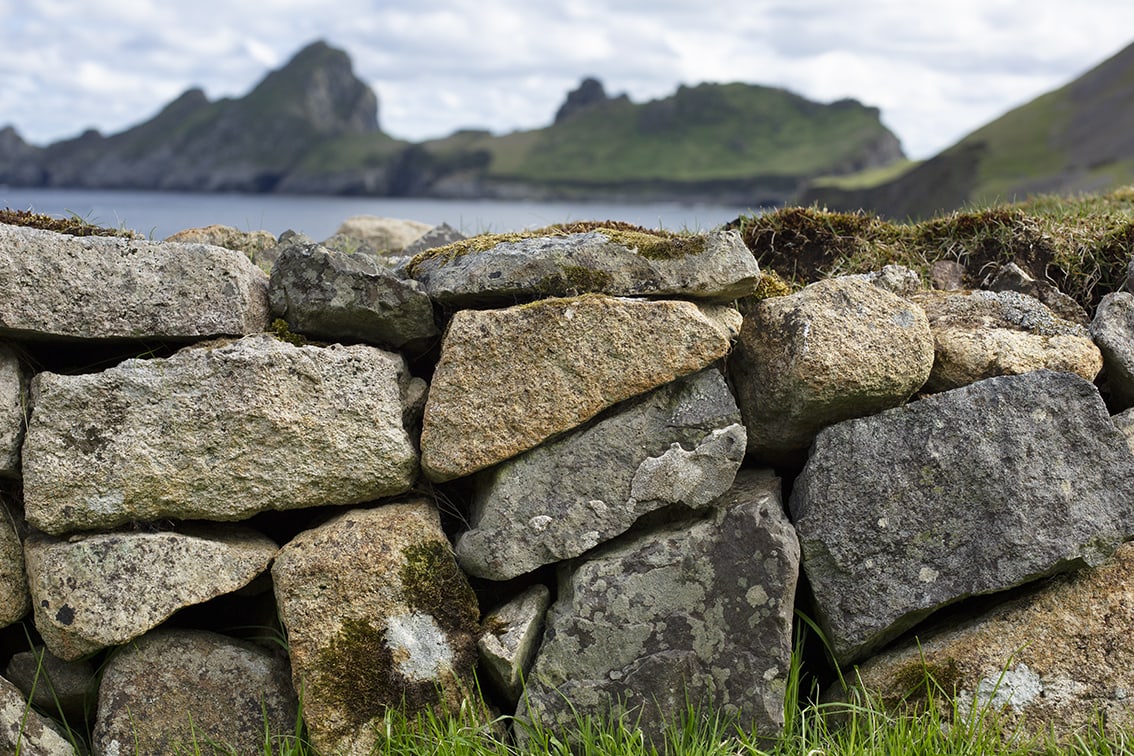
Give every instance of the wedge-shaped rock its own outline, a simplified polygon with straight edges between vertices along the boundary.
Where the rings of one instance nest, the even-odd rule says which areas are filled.
[[[1134,407],[1134,295],[1126,290],[1105,295],[1098,306],[1089,330],[1103,356],[1107,379],[1107,385],[1113,403],[1119,411]]]
[[[662,386],[593,423],[478,474],[469,530],[460,536],[455,551],[464,570],[489,579],[506,580],[548,564],[572,558],[626,531],[643,514],[675,503],[694,508],[705,507],[731,486],[745,453],[745,433],[736,404],[720,372],[714,367]]]
[[[758,265],[736,231],[721,231],[699,236],[600,228],[589,232],[518,238],[499,234],[476,237],[421,254],[407,265],[407,273],[422,284],[431,297],[444,304],[459,307],[482,305],[498,306],[528,299],[568,296],[591,292],[620,296],[685,297],[726,302],[752,294],[760,277]]]
[[[488,681],[500,695],[513,705],[517,703],[523,691],[523,687],[541,639],[544,619],[550,600],[550,592],[545,585],[535,585],[510,601],[488,613],[483,621],[484,631],[478,642],[479,659]]]
[[[77,741],[68,738],[61,726],[34,710],[21,693],[10,681],[0,677],[0,753],[11,754],[26,754],[30,756],[74,756],[78,751]]]
[[[23,545],[19,531],[26,529],[17,519],[17,511],[9,505],[4,495],[0,493],[0,629],[21,620],[30,609],[30,605],[24,561]]]
[[[247,528],[233,525],[225,528],[187,528],[182,532],[129,532],[75,536],[65,540],[43,535],[31,535],[25,543],[25,557],[36,626],[49,650],[57,657],[70,661],[109,646],[121,645],[146,633],[180,609],[239,589],[266,570],[278,548],[270,539]]]
[[[1102,355],[1085,326],[1056,316],[1048,307],[1032,296],[1014,291],[933,292],[927,291],[911,297],[926,313],[934,339],[935,357],[933,368],[925,388],[932,391],[948,390],[994,376],[1018,374],[1038,369],[1073,372],[1092,382],[1102,368]]]
[[[0,344],[0,477],[19,477],[20,450],[24,436],[26,419],[30,411],[27,401],[28,387],[28,374],[23,367],[15,350],[6,345]]]
[[[0,281],[14,282],[0,298],[0,335],[28,338],[127,339],[193,339],[223,335],[240,335],[264,331],[268,321],[267,276],[242,253],[203,244],[160,243],[121,237],[78,237],[0,224]]]
[[[867,418],[847,421],[820,432],[791,496],[791,510],[802,544],[803,568],[813,588],[817,615],[837,659],[843,664],[859,658],[918,623],[930,613],[966,597],[1003,591],[1056,572],[1102,561],[1134,531],[1134,460],[1120,431],[1115,428],[1095,386],[1072,373],[1038,372],[988,379]]]
[[[1108,737],[1121,737],[1134,727],[1134,711],[1129,704],[1134,687],[1134,650],[1129,641],[1134,632],[1134,618],[1129,609],[1134,603],[1134,544],[1123,544],[1107,564],[1056,579],[1035,592],[996,607],[975,618],[948,627],[944,620],[916,640],[879,654],[863,664],[854,677],[889,705],[926,703],[925,679],[931,678],[938,687],[932,693],[945,698],[943,710],[952,710],[950,696],[961,714],[990,706],[998,715],[986,721],[996,722],[1007,735],[1054,736],[1060,743],[1074,743],[1075,736],[1102,724]]]
[[[465,476],[528,450],[552,436],[578,426],[611,405],[706,367],[727,354],[740,324],[740,314],[729,308],[676,301],[645,301],[590,295],[575,298],[553,299],[500,310],[457,312],[447,329],[425,410],[422,438],[422,468],[435,482]]]
[[[297,697],[292,688],[287,659],[257,645],[201,630],[156,630],[111,656],[104,670],[98,696],[98,709],[93,738],[94,752],[101,754],[163,754],[215,752],[252,754],[264,751],[266,732],[279,736],[294,732],[297,713]],[[199,750],[207,743],[208,751]]]
[[[407,491],[417,474],[416,452],[404,427],[402,396],[411,383],[401,356],[366,346],[296,347],[264,334],[217,346],[187,348],[167,359],[129,360],[102,373],[72,376],[41,373],[32,382],[34,409],[24,447],[24,496],[28,522],[48,533],[111,527],[133,520],[177,519],[240,520],[264,510],[362,502]]]
[[[857,276],[819,281],[792,295],[763,299],[746,313],[742,333],[729,367],[748,434],[748,456],[769,461],[808,448],[819,429],[843,420],[872,414],[903,403],[925,383],[933,364],[933,343],[926,317],[918,306]]]
[[[303,691],[304,711],[311,741],[321,754],[373,754],[386,710],[396,706],[410,715],[431,709],[442,715],[457,710],[473,685],[479,612],[476,598],[456,563],[434,507],[423,499],[346,512],[318,527],[302,533],[282,548],[272,570],[280,617],[288,634],[294,686]]]
[[[738,726],[770,737],[782,732],[784,695],[790,661],[794,595],[798,571],[798,541],[782,510],[778,480],[765,471],[743,470],[737,477],[736,485],[715,503],[712,513],[701,519],[668,525],[607,545],[560,574],[558,599],[549,612],[546,631],[517,716],[558,728],[576,725],[578,716],[605,716],[624,713],[657,745],[665,728],[685,716],[688,706],[734,718]]]

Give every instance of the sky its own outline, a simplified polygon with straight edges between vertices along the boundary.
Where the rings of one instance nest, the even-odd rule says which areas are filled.
[[[242,96],[309,42],[319,39],[350,54],[355,73],[378,94],[380,127],[393,136],[413,141],[443,136],[461,128],[483,128],[498,133],[547,126],[567,94],[587,75],[600,79],[609,95],[627,94],[634,103],[667,97],[681,84],[741,82],[782,87],[820,103],[850,97],[877,108],[912,159],[928,158],[1005,112],[1070,81],[1134,42],[1134,2],[1121,0],[706,0],[259,0],[0,0],[0,126],[13,125],[24,139],[39,146],[95,128],[108,135],[147,120],[186,89],[200,86],[210,99]]]

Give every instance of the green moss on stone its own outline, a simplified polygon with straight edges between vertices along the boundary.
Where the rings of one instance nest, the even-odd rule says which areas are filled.
[[[429,541],[408,547],[404,552],[404,561],[400,574],[405,603],[411,608],[430,615],[449,636],[458,637],[465,633],[474,636],[478,630],[479,612],[478,602],[465,576],[458,566],[447,542]]]
[[[940,700],[943,696],[950,702],[962,683],[962,674],[955,660],[949,658],[939,663],[918,659],[898,668],[891,677],[889,688],[883,696],[883,702],[887,708],[895,708],[901,706],[923,707],[932,699]]]
[[[303,335],[292,332],[286,320],[282,318],[276,318],[271,325],[272,331],[278,339],[299,347],[306,346],[309,342]]]
[[[607,291],[613,278],[609,273],[581,266],[566,266],[555,274],[547,276],[535,284],[534,290],[540,294],[558,295],[600,292]]]

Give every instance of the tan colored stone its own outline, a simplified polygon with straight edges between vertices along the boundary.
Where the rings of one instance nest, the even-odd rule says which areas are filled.
[[[542,300],[531,304],[497,310],[457,312],[449,325],[425,410],[421,442],[423,471],[436,482],[457,478],[506,460],[586,421],[613,404],[702,369],[727,354],[740,323],[739,313],[727,307],[698,305],[683,301],[646,301],[587,294],[580,297]]]
[[[396,253],[401,251],[433,228],[429,224],[411,220],[388,218],[369,215],[351,216],[341,223],[335,234],[356,238],[372,246],[380,253]]]
[[[254,263],[267,273],[271,271],[270,251],[276,246],[277,238],[266,230],[245,231],[226,225],[213,224],[208,226],[182,230],[166,238],[167,242],[193,243],[206,244],[242,252]]]

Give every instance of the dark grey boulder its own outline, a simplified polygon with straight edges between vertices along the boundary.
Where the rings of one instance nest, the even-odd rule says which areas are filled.
[[[1105,560],[1123,540],[1134,534],[1134,457],[1108,415],[1096,386],[1073,374],[1039,371],[988,379],[873,416],[844,422],[821,431],[791,495],[790,508],[800,537],[804,570],[814,591],[816,618],[826,633],[836,659],[844,663],[863,657],[938,609],[971,596],[1003,591],[1057,572]]]
[[[4,671],[4,676],[15,685],[40,709],[62,718],[74,725],[80,724],[85,716],[87,704],[95,700],[98,690],[97,666],[89,659],[68,662],[57,657],[41,645],[34,648],[13,654]]]
[[[1122,410],[1134,407],[1134,295],[1126,290],[1105,295],[1100,302],[1090,327],[1090,333],[1102,354],[1104,369],[1112,403],[1115,409]]]

